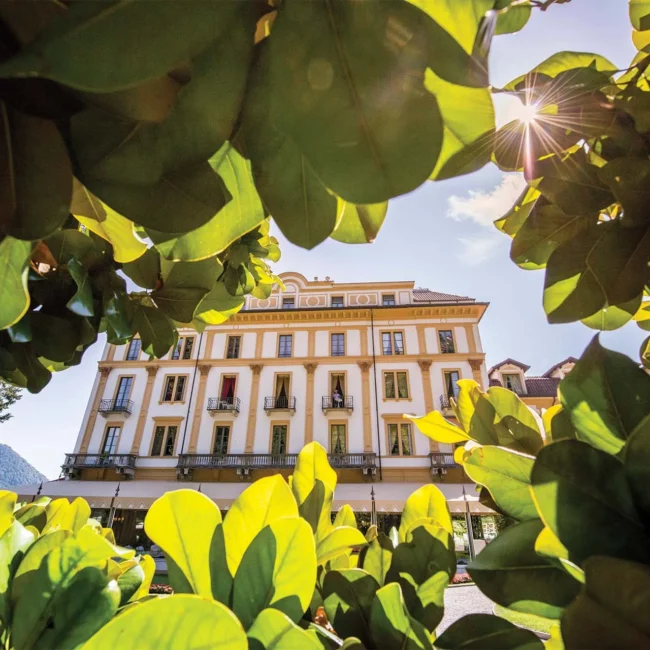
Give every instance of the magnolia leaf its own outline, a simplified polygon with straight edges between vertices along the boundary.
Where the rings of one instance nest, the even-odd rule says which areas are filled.
[[[273,607],[283,612],[295,622],[299,621],[311,600],[316,579],[316,555],[312,531],[307,523],[299,516],[273,520],[262,528],[245,550],[234,577],[232,609],[247,630],[261,611],[268,607]]]
[[[130,279],[142,288],[154,290],[159,286],[161,270],[161,262],[159,252],[154,248],[149,248],[140,256],[134,260],[123,265],[122,270]]]
[[[81,316],[88,317],[94,316],[94,311],[92,290],[87,271],[76,259],[72,259],[68,264],[68,270],[77,286],[77,290],[66,306],[73,312]]]
[[[342,526],[354,528],[357,528],[356,518],[353,510],[350,506],[346,504],[341,507],[337,513],[335,518],[333,522],[333,527],[336,528]]]
[[[428,178],[436,164],[442,141],[442,123],[436,100],[431,94],[422,92],[424,76],[430,58],[426,48],[429,20],[422,12],[406,3],[336,3],[321,0],[309,3],[287,2],[273,24],[273,38],[269,39],[271,63],[270,76],[271,93],[270,114],[275,124],[293,140],[326,186],[346,201],[360,204],[377,203],[413,190]],[[397,26],[411,35],[407,41],[385,38]],[[376,93],[378,87],[391,88],[385,95]]]
[[[296,502],[287,483],[281,475],[275,475],[257,480],[239,495],[228,511],[223,524],[228,566],[232,575],[236,575],[238,567],[247,548],[258,534],[264,527],[281,518],[298,518],[298,510]]]
[[[9,590],[10,584],[25,554],[36,538],[35,534],[28,530],[18,521],[13,521],[5,530],[0,538],[0,617],[5,627],[9,624],[10,617],[9,602]]]
[[[318,564],[321,565],[343,553],[357,547],[365,546],[367,543],[364,536],[358,529],[347,526],[334,527],[327,535],[318,540],[316,549]]]
[[[256,618],[253,624],[248,631],[249,650],[279,650],[292,648],[308,650],[321,650],[322,646],[306,631],[296,625],[292,620],[279,610],[271,608],[266,608]]]
[[[489,614],[468,614],[453,622],[436,640],[436,647],[445,650],[485,650],[492,648],[502,650],[543,650],[544,644],[533,632],[513,624],[501,617]]]
[[[419,431],[426,436],[437,442],[449,444],[463,443],[471,439],[461,428],[457,427],[443,417],[441,413],[437,411],[432,411],[426,415],[419,417],[405,414],[404,417],[414,422]]]
[[[332,239],[345,243],[354,244],[372,243],[377,236],[386,216],[389,203],[382,203],[362,205],[355,205],[351,203],[345,203],[342,214],[336,227],[331,235]]]
[[[3,307],[0,311],[0,329],[4,329],[13,325],[19,321],[29,308],[30,299],[27,287],[28,268],[30,256],[32,249],[32,244],[27,241],[23,241],[7,236],[0,243],[0,303]]]
[[[140,335],[142,342],[142,351],[157,358],[164,356],[176,343],[177,337],[177,333],[168,317],[159,310],[145,305],[137,304],[134,310],[133,324],[135,329]]]
[[[415,521],[425,518],[433,520],[437,526],[439,526],[450,534],[453,534],[451,518],[445,496],[437,486],[429,484],[421,487],[409,496],[404,505],[401,521],[399,528],[400,540],[405,540],[407,532]]]
[[[227,321],[233,315],[239,312],[245,304],[245,298],[242,296],[232,296],[227,290],[223,282],[217,282],[209,292],[202,299],[195,311],[195,317],[201,322],[212,325],[217,325]]]
[[[562,569],[558,568],[552,561],[537,554],[535,550],[535,542],[545,525],[538,519],[523,522],[507,528],[484,549],[468,567],[469,572],[481,591],[496,603],[519,612],[528,613],[549,618],[560,618],[563,609],[576,597],[581,585]]]
[[[576,438],[576,431],[571,421],[568,413],[560,403],[546,409],[542,415],[547,443],[550,441],[555,441],[566,438]]]
[[[193,595],[183,595],[177,594],[170,597],[151,600],[129,608],[107,624],[85,644],[84,650],[103,650],[108,647],[123,647],[133,644],[133,639],[137,639],[138,647],[142,650],[203,650],[214,645],[217,638],[220,650],[247,650],[248,644],[244,630],[234,614],[222,604]]]
[[[500,12],[497,18],[496,35],[508,34],[517,32],[524,28],[531,15],[532,11],[532,5],[527,0],[521,3],[512,2],[505,10]]]

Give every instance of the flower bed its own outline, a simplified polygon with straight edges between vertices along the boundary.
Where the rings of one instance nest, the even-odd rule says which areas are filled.
[[[460,574],[456,573],[450,583],[454,585],[459,584],[465,584],[474,583],[470,575],[466,573]]]
[[[149,590],[149,594],[160,595],[166,595],[164,594],[170,595],[174,592],[170,585],[160,584],[151,584]]]

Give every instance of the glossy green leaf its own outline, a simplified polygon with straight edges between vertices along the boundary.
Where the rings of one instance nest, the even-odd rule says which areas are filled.
[[[319,539],[316,548],[318,563],[320,565],[328,561],[347,551],[363,546],[367,543],[363,534],[355,528],[347,526],[341,526],[332,529],[328,534]]]
[[[325,575],[322,590],[325,609],[329,621],[342,639],[351,636],[357,636],[365,646],[372,647],[372,632],[370,626],[370,615],[373,600],[380,585],[371,575],[360,569],[350,569],[338,571],[328,571]]]
[[[405,605],[400,586],[396,583],[390,583],[377,591],[376,596],[371,608],[371,627],[375,645],[390,650],[396,649],[403,650],[431,650],[432,646],[426,629],[416,620],[411,617]]]
[[[601,55],[578,52],[561,52],[552,55],[544,61],[536,66],[526,75],[521,75],[509,83],[505,87],[506,90],[515,90],[521,82],[525,81],[527,76],[533,77],[543,75],[549,78],[553,78],[566,71],[581,68],[593,68],[596,70],[608,73],[612,73],[616,71],[616,66]]]
[[[207,570],[212,542],[217,528],[221,526],[221,514],[217,506],[207,496],[194,490],[184,489],[166,493],[155,501],[149,510],[145,519],[145,532],[150,539],[162,548],[168,558],[171,558],[182,572],[194,593],[204,597],[212,597],[211,573]]]
[[[325,185],[346,201],[360,204],[381,202],[414,189],[427,179],[436,164],[442,141],[442,123],[435,97],[422,91],[425,71],[429,60],[426,44],[428,17],[407,3],[333,3],[329,0],[306,3],[294,0],[286,3],[273,24],[273,36],[270,40],[271,118],[296,143]],[[407,31],[412,36],[407,40],[385,38],[387,34]],[[390,88],[392,92],[382,95],[375,92],[378,87]]]
[[[223,524],[228,566],[232,575],[236,575],[238,567],[247,548],[262,529],[273,522],[282,518],[293,518],[298,517],[298,508],[291,490],[281,474],[257,480],[239,495],[228,511]]]
[[[354,244],[372,243],[377,236],[386,216],[389,203],[382,203],[362,205],[355,205],[351,203],[345,203],[343,212],[335,229],[331,235],[332,239],[345,243]]]
[[[223,208],[214,211],[211,217],[194,229],[182,228],[182,235],[174,234],[174,228],[165,228],[164,222],[147,228],[147,232],[159,251],[169,260],[182,261],[200,260],[220,253],[235,241],[258,226],[265,218],[264,210],[253,181],[249,162],[238,153],[227,141],[223,146],[209,161],[212,168],[223,181],[231,198]]]
[[[154,599],[130,608],[125,611],[106,625],[84,646],[84,650],[103,650],[108,647],[128,647],[137,638],[140,650],[202,650],[214,646],[216,638],[220,649],[227,650],[247,650],[248,645],[244,630],[234,614],[221,604],[192,595],[174,595],[170,597]]]
[[[422,417],[405,414],[404,417],[414,422],[419,431],[426,436],[440,443],[449,444],[463,443],[471,439],[461,428],[454,425],[443,417],[439,411],[433,411]]]
[[[222,282],[218,282],[214,286],[211,291],[206,294],[199,304],[195,311],[195,317],[200,321],[212,325],[216,325],[221,324],[229,319],[233,315],[239,312],[245,304],[245,298],[242,296],[233,296],[229,294],[225,286]]]
[[[625,219],[628,224],[635,223],[642,225],[646,219],[646,208],[650,195],[647,188],[650,180],[650,161],[631,157],[612,160],[599,170],[599,176],[611,189],[616,198],[620,203],[625,215]]]
[[[28,267],[32,246],[30,242],[20,240],[7,236],[0,243],[0,301],[2,308],[0,315],[0,329],[4,329],[18,322],[29,308],[30,300],[27,288]]]
[[[528,186],[523,191],[511,209],[502,217],[494,222],[496,228],[513,238],[527,219],[540,196],[539,190],[532,186]]]
[[[528,613],[549,618],[559,618],[563,610],[575,597],[579,591],[580,583],[563,570],[559,568],[549,559],[537,554],[535,550],[535,541],[545,526],[539,519],[519,523],[504,530],[487,546],[481,552],[468,567],[469,573],[483,593],[496,603],[519,612]]]
[[[131,280],[141,287],[148,289],[156,289],[160,281],[161,267],[160,256],[155,248],[148,248],[141,256],[134,260],[123,265],[122,270]]]
[[[439,77],[431,70],[426,70],[425,87],[436,97],[443,120],[443,142],[441,152],[435,168],[431,176],[431,180],[441,180],[478,170],[490,161],[492,150],[492,141],[495,130],[495,114],[490,91],[486,88],[472,88],[450,83]]]
[[[248,631],[249,650],[288,650],[292,648],[310,650],[319,650],[323,647],[306,631],[299,627],[289,618],[279,610],[271,608],[267,608],[260,613]]]
[[[153,292],[151,296],[161,311],[173,320],[183,323],[187,323],[191,322],[198,307],[203,298],[209,293],[206,289],[198,287],[185,287],[177,288],[164,286],[163,288]]]
[[[500,13],[497,18],[497,24],[495,34],[500,35],[514,33],[519,31],[524,28],[530,17],[532,12],[532,5],[527,1],[520,3],[512,2],[508,8]]]
[[[0,538],[0,617],[4,627],[8,626],[10,614],[9,607],[9,586],[26,552],[35,539],[35,535],[29,531],[18,521],[13,521]]]
[[[142,342],[142,351],[155,357],[160,358],[170,350],[175,344],[177,339],[177,335],[169,318],[159,310],[148,306],[139,304],[135,306],[133,325],[135,329],[140,335]]]
[[[625,560],[602,556],[588,559],[585,565],[586,585],[578,597],[567,609],[562,620],[562,637],[567,647],[585,650],[612,648],[645,648],[650,642],[650,626],[646,613],[650,602],[648,586],[650,585],[650,570],[647,565],[639,564]]]
[[[650,377],[638,367],[633,360],[619,353],[602,347],[595,337],[569,375],[562,380],[559,389],[560,399],[576,430],[577,438],[614,455],[622,448],[625,440],[647,415],[647,405],[650,401]]]
[[[81,316],[90,317],[94,316],[94,311],[92,289],[88,275],[85,269],[76,259],[72,259],[68,265],[68,270],[77,286],[77,290],[67,304],[68,309]]]
[[[463,468],[472,481],[486,487],[497,504],[508,516],[520,521],[535,519],[539,517],[529,490],[531,472],[535,458],[508,449],[494,446],[472,447],[465,453],[463,464]]]
[[[645,30],[650,29],[650,18],[648,18],[648,14],[650,14],[650,3],[646,0],[629,0],[629,14],[632,25],[636,30]]]
[[[0,490],[0,537],[11,524],[13,520],[13,514],[15,509],[17,498],[17,494],[7,490]]]
[[[375,539],[371,541],[367,549],[363,555],[363,562],[361,568],[372,576],[380,586],[384,585],[390,566],[394,549],[393,543],[385,534],[380,532]]]
[[[122,573],[117,580],[117,584],[120,590],[121,597],[120,600],[120,606],[126,605],[139,591],[145,579],[145,574],[143,568],[137,564]]]
[[[213,41],[223,36],[230,28],[229,16],[232,10],[230,3],[201,3],[190,13],[183,4],[160,5],[152,14],[150,6],[132,0],[96,5],[76,5],[63,14],[59,20],[45,29],[31,45],[0,68],[0,76],[28,77],[41,76],[81,90],[104,92],[119,90],[166,73],[176,65],[200,52]],[[141,46],[144,41],[151,46],[144,53]]]
[[[557,560],[564,569],[579,582],[584,583],[584,571],[571,561],[571,557],[569,551],[548,527],[544,527],[538,536],[535,542],[535,550],[537,554]]]
[[[340,526],[345,526],[355,528],[357,528],[356,517],[353,509],[349,505],[345,504],[339,509],[333,522],[333,527],[336,528]]]
[[[445,497],[441,490],[434,485],[430,484],[421,487],[411,494],[405,502],[399,529],[400,540],[404,540],[408,531],[416,521],[425,518],[433,520],[437,526],[439,526],[450,534],[453,534],[451,518]]]
[[[44,238],[51,234],[65,222],[69,214],[69,206],[72,194],[72,174],[70,161],[62,138],[54,122],[20,113],[0,102],[0,197],[0,232],[22,240],[34,240]]]
[[[300,619],[311,601],[316,577],[316,555],[312,532],[307,522],[297,516],[273,520],[259,532],[245,550],[234,577],[232,607],[244,627],[248,630],[260,612],[268,607],[273,607],[283,612],[296,623]],[[230,553],[230,540],[227,536],[227,548]]]
[[[589,556],[602,555],[647,561],[650,556],[646,534],[639,515],[623,463],[615,457],[577,440],[561,440],[546,447],[539,452],[531,475],[532,487],[535,502],[544,522],[567,548],[578,565]]]
[[[534,632],[521,628],[500,617],[490,614],[467,614],[450,625],[436,640],[436,649],[449,650],[543,650],[544,645]]]
[[[91,514],[91,508],[85,499],[79,497],[74,499],[70,505],[61,513],[61,517],[58,523],[60,529],[69,530],[77,534],[86,524]],[[48,523],[50,522],[49,511],[53,502],[46,506],[46,513],[48,516]]]
[[[576,438],[576,431],[567,412],[561,404],[557,404],[545,410],[542,416],[547,442],[551,441],[555,441],[566,438]]]

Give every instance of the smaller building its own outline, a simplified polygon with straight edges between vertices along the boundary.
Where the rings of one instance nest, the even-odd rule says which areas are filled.
[[[526,376],[530,366],[511,358],[506,359],[490,368],[488,374],[490,386],[499,386],[504,387],[516,393],[522,400],[526,404],[540,414],[545,410],[558,403],[557,389],[560,382],[573,368],[577,361],[576,357],[569,357],[549,368],[542,376]]]

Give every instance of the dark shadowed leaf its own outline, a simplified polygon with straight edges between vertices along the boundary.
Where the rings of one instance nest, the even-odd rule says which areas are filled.
[[[436,647],[446,650],[543,650],[544,644],[532,631],[521,628],[500,617],[488,614],[468,614],[451,624],[436,641]]]
[[[139,304],[134,307],[134,316],[133,325],[135,329],[140,335],[142,342],[142,352],[159,358],[166,354],[173,345],[175,345],[177,338],[177,334],[169,318],[158,309]]]
[[[392,541],[383,533],[379,533],[375,539],[371,541],[367,549],[363,555],[363,562],[361,567],[373,577],[377,581],[380,586],[383,586],[390,566],[394,549]]]
[[[94,311],[92,290],[88,274],[84,267],[76,259],[72,259],[68,264],[68,270],[77,286],[77,290],[72,298],[68,301],[67,306],[71,311],[81,316],[90,317],[94,316]]]
[[[122,267],[123,272],[140,287],[153,290],[157,288],[159,283],[161,270],[160,257],[158,251],[154,248],[149,248],[142,256],[131,262],[124,264]]]
[[[6,328],[18,322],[28,309],[30,301],[27,286],[28,267],[32,246],[31,242],[23,241],[6,236],[0,243],[0,303],[3,307],[0,311],[0,329]]]
[[[260,613],[248,631],[249,650],[279,650],[291,648],[309,650],[320,650],[324,647],[306,631],[296,625],[293,621],[280,611],[272,608],[267,608]]]
[[[355,244],[372,243],[375,239],[385,219],[389,203],[383,203],[363,205],[356,205],[349,203],[345,203],[343,213],[334,231],[330,237],[343,243]]]

